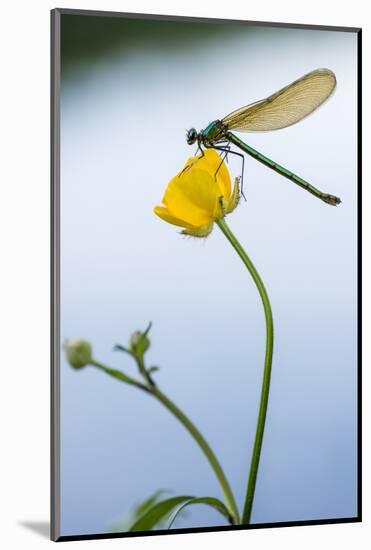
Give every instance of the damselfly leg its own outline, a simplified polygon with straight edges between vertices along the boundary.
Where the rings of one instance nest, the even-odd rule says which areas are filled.
[[[236,155],[242,159],[241,181],[241,195],[244,199],[246,202],[247,200],[243,191],[244,187],[244,167],[245,159],[244,155],[231,149],[229,142],[225,142],[229,144],[225,146],[205,145],[205,147],[210,148],[212,148],[216,150],[225,152],[226,157],[230,154]],[[218,171],[224,159],[222,159],[222,161],[217,170]]]

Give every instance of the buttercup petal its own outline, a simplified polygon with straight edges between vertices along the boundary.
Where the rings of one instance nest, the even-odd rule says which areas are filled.
[[[171,181],[165,193],[165,203],[169,213],[174,217],[185,221],[189,224],[195,227],[198,227],[210,222],[211,214],[204,209],[195,204],[192,200],[192,197],[187,196],[184,192],[184,188],[181,184],[182,177],[175,176]]]
[[[225,199],[229,200],[232,190],[230,176],[225,162],[215,150],[211,148],[208,148],[202,154],[198,155],[198,161],[197,166],[203,169],[208,170],[210,174],[218,184],[219,190]]]
[[[192,229],[193,226],[188,223],[185,221],[175,217],[169,213],[168,209],[166,207],[160,206],[156,206],[154,209],[154,213],[158,216],[165,221],[174,225],[179,226],[185,228]]]
[[[193,204],[207,213],[211,218],[214,214],[215,210],[215,204],[219,195],[218,187],[214,179],[209,172],[199,168],[198,163],[193,165],[191,170],[185,172],[179,177],[179,181],[177,183],[178,187]]]

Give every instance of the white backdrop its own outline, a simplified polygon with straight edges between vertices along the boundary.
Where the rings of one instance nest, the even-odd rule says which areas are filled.
[[[1,49],[3,74],[2,83],[2,147],[1,210],[0,217],[2,241],[1,300],[2,367],[1,420],[2,424],[1,513],[2,537],[6,548],[20,547],[39,548],[52,543],[23,524],[30,522],[45,524],[49,515],[49,343],[49,211],[49,9],[56,6],[47,1],[32,4],[24,1],[2,9]],[[240,5],[231,1],[218,7],[210,2],[178,2],[176,7],[169,2],[125,2],[121,1],[60,3],[58,7],[66,7],[201,16],[210,16],[299,23],[363,26],[366,33],[369,19],[358,0],[344,7],[337,5],[335,14],[332,6],[317,2],[305,5],[284,1],[265,6]],[[279,548],[312,548],[314,544],[324,548],[328,543],[339,548],[365,548],[368,524],[362,525],[351,525],[280,529],[229,534],[222,533],[127,540],[80,542],[78,547],[126,544],[126,548],[166,548],[175,543],[185,549],[191,541],[198,548],[205,544],[216,545],[232,544],[239,549],[249,543],[258,548],[274,545]],[[366,500],[370,489],[368,471],[363,475]],[[369,440],[365,439],[365,463],[370,463]],[[370,92],[369,76],[366,72],[364,97],[368,97]],[[367,64],[369,38],[364,36],[364,55]],[[370,275],[369,258],[365,258],[365,281]],[[364,424],[368,424],[369,406],[366,401]],[[369,387],[369,375],[365,369],[364,388]],[[369,203],[369,192],[366,187],[364,193],[364,204]],[[366,130],[369,112],[366,106],[364,116]],[[370,139],[365,139],[365,151],[370,150]],[[370,179],[368,166],[363,181]],[[367,310],[364,326],[369,322]],[[369,362],[366,348],[365,365]],[[366,523],[368,509],[365,505]],[[369,295],[365,292],[365,303]]]

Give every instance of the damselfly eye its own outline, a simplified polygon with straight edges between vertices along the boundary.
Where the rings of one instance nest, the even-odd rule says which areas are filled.
[[[198,136],[198,134],[195,128],[192,128],[188,130],[187,135],[187,143],[190,145],[194,144],[197,140]]]

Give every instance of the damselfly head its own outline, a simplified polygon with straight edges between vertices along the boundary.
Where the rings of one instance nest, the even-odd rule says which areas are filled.
[[[197,140],[198,138],[198,134],[196,129],[194,128],[192,128],[187,131],[187,135],[186,140],[187,138],[187,143],[190,145],[194,144]]]

